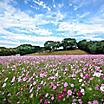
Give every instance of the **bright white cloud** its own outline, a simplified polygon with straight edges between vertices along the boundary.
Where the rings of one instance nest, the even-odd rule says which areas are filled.
[[[93,16],[91,16],[91,12],[92,11],[88,11],[81,14],[82,13],[76,11],[79,10],[84,6],[91,2],[90,0],[86,1],[86,0],[77,0],[73,0],[69,3],[69,7],[73,9],[75,9],[71,11],[71,10],[63,12],[63,10],[66,5],[67,4],[62,3],[58,3],[53,0],[51,8],[45,2],[41,0],[32,0],[36,6],[36,8],[34,6],[34,5],[29,4],[30,0],[24,0],[25,4],[30,6],[31,7],[30,12],[29,14],[27,9],[26,12],[24,12],[19,9],[14,7],[9,3],[14,2],[16,2],[13,0],[2,0],[4,1],[0,1],[0,10],[2,10],[2,12],[0,12],[0,34],[2,34],[1,38],[7,39],[10,41],[5,41],[3,45],[3,41],[0,41],[0,42],[3,46],[6,46],[8,44],[18,45],[22,44],[22,39],[24,44],[25,42],[25,41],[31,44],[31,43],[35,45],[36,44],[41,45],[40,43],[42,43],[48,40],[56,40],[56,41],[64,39],[62,37],[71,37],[75,38],[78,37],[79,39],[78,35],[82,34],[84,35],[79,37],[83,39],[84,38],[89,39],[89,38],[93,40],[101,40],[101,38],[95,38],[95,36],[99,36],[95,33],[104,33],[104,15],[103,10],[104,12],[103,4],[101,7],[98,12]],[[33,11],[32,13],[31,9],[35,9],[33,8],[37,9],[41,9],[46,11],[48,11],[44,14],[35,13],[34,14],[33,16],[28,15],[33,13]],[[88,21],[80,22],[80,20],[82,20],[87,17]],[[61,37],[56,37],[57,36],[54,36],[59,34],[63,34],[59,36]],[[75,12],[77,12],[77,14],[73,15],[73,16],[69,14],[73,14]],[[51,30],[51,26],[52,24],[52,28]],[[93,1],[95,2],[97,0]],[[90,15],[91,17],[89,18]],[[52,10],[53,8],[53,12]],[[14,32],[13,30],[14,28]]]
[[[50,7],[46,5],[43,1],[39,1],[33,0],[34,2],[35,3],[40,6],[41,6],[45,9],[47,9],[50,13],[51,9],[52,8],[48,8]]]
[[[59,25],[58,31],[76,31],[82,34],[91,33],[98,33],[96,32],[104,33],[104,26],[101,24],[91,24],[77,23],[71,23],[65,22],[61,22]]]
[[[39,25],[46,24],[49,22],[43,19],[43,15],[39,14],[41,15],[36,15],[33,17],[31,17],[27,14],[21,11],[16,9],[12,6],[10,5],[6,2],[4,3],[5,2],[0,2],[0,8],[6,8],[6,9],[2,17],[0,17],[0,27],[1,25],[0,30],[0,32],[1,34],[5,34],[6,30],[5,29],[11,28],[13,27],[24,28],[24,33],[25,31],[28,32],[26,31],[32,32],[36,34],[43,35],[50,35],[53,33],[47,29],[41,28],[39,28]]]

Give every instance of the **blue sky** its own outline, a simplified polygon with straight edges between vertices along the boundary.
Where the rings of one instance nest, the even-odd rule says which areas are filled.
[[[0,0],[0,46],[9,47],[15,47],[21,44],[27,44],[38,45],[43,46],[44,42],[48,40],[61,41],[62,39],[70,37],[70,38],[74,38],[78,41],[83,39],[92,40],[103,40],[104,38],[104,0]]]

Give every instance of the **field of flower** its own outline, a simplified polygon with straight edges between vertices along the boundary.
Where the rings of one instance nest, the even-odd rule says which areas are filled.
[[[56,55],[51,55],[49,56],[14,56],[0,57],[0,104],[104,104],[104,55]]]

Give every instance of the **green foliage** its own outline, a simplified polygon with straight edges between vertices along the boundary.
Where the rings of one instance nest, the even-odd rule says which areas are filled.
[[[86,50],[87,44],[87,40],[82,40],[78,42],[77,45],[79,49]]]
[[[78,48],[93,54],[93,53],[98,54],[104,54],[104,41],[103,40],[101,41],[93,41],[81,40],[83,41],[79,41],[77,45],[78,45]]]
[[[44,44],[45,49],[51,51],[53,51],[58,50],[56,49],[60,47],[60,42],[58,41],[46,41]]]
[[[0,50],[0,56],[3,56],[14,55],[18,54],[23,55],[33,53],[40,51],[41,51],[42,48],[39,46],[33,46],[29,44],[25,44],[21,45],[15,48],[9,48],[1,47]]]
[[[21,54],[22,55],[29,54],[30,53],[34,53],[40,50],[40,47],[38,46],[33,46],[30,44],[24,44],[17,47],[17,53]]]
[[[16,49],[14,48],[0,48],[0,56],[3,56],[14,55],[16,54]]]
[[[30,44],[23,44],[15,48],[10,48],[0,47],[0,56],[6,56],[19,54],[22,55],[34,53],[38,52],[41,53],[39,52],[44,52],[45,50],[45,53],[48,49],[49,52],[54,51],[61,50],[65,51],[63,50],[72,50],[77,48],[77,47],[82,50],[83,50],[92,54],[104,54],[104,40],[100,41],[92,41],[82,40],[77,43],[76,40],[77,39],[70,38],[66,38],[64,39],[60,42],[61,41],[47,41],[44,43],[44,47],[37,46],[33,46]],[[63,47],[63,49],[59,49],[62,47]]]
[[[62,41],[61,45],[63,46],[64,50],[71,49],[73,49],[77,47],[77,43],[75,39],[70,38],[66,38]]]

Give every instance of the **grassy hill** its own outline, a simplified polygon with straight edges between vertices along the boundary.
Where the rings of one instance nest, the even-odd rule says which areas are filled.
[[[48,52],[44,52],[43,54],[43,52],[39,53],[34,53],[29,55],[78,55],[89,54],[87,52],[77,49],[76,50],[72,50],[62,51]]]

